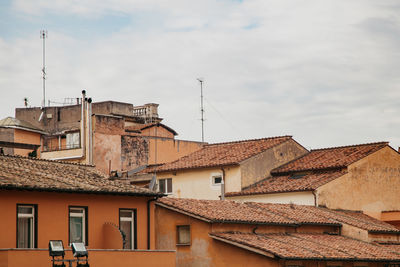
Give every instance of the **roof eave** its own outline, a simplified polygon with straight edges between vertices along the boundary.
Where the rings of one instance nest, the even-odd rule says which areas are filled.
[[[156,193],[148,192],[150,193],[140,192],[122,192],[106,191],[102,191],[80,190],[67,189],[51,188],[41,188],[29,187],[7,186],[2,185],[1,184],[0,189],[8,190],[29,191],[45,192],[66,193],[87,194],[108,195],[130,196],[136,196],[157,197],[161,197],[166,195],[164,194],[160,193]]]

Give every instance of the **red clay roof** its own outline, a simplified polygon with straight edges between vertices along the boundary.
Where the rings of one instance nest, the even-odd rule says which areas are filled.
[[[396,233],[400,234],[400,231],[392,225],[380,221],[359,212],[347,211],[338,211],[312,206],[288,204],[277,204],[249,202],[242,203],[226,200],[208,200],[186,199],[180,199],[167,197],[158,200],[157,205],[191,216],[210,222],[242,223],[267,224],[282,224],[299,225],[304,224],[327,225],[337,225],[348,224],[371,232],[392,233]]]
[[[157,172],[168,171],[172,171],[184,169],[190,169],[212,167],[221,166],[236,165],[245,160],[262,152],[280,144],[291,139],[291,136],[282,136],[280,137],[274,137],[259,139],[222,143],[210,144],[206,145],[201,149],[170,163],[166,163],[157,169]]]
[[[224,232],[222,233],[209,233],[210,237],[225,242],[242,247],[252,249],[257,249],[265,252],[270,253],[279,258],[297,260],[328,260],[361,261],[400,261],[400,254],[394,252],[382,246],[336,235],[296,233],[276,234],[262,234],[231,232]]]
[[[36,190],[43,191],[69,192],[84,193],[110,194],[131,195],[143,195],[152,196],[161,195],[160,193],[156,193],[144,188],[142,188],[129,184],[129,181],[111,180],[98,171],[93,166],[56,161],[38,159],[15,156],[6,156],[0,155],[0,189]]]
[[[278,193],[285,192],[308,191],[312,191],[325,184],[345,174],[347,172],[343,170],[335,170],[329,171],[316,172],[308,174],[300,175],[289,175],[277,176],[269,177],[259,182],[248,187],[243,189],[239,192],[230,192],[226,193],[226,197],[234,196],[255,195],[259,194]]]
[[[299,158],[281,166],[271,171],[272,175],[279,174],[284,174],[299,171],[329,169],[346,167],[352,163],[357,161],[379,150],[388,145],[388,142],[381,142],[375,143],[338,147],[321,149],[312,150],[307,154]]]

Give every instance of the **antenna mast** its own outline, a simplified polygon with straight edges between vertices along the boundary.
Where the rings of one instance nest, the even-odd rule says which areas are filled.
[[[42,106],[44,109],[46,104],[45,100],[46,102],[45,86],[46,75],[45,58],[45,40],[47,37],[47,30],[41,30],[40,33],[40,38],[43,39],[43,65],[42,69],[43,87],[43,99]]]
[[[200,82],[201,96],[201,117],[202,133],[202,141],[204,144],[204,114],[203,97],[203,86],[204,78],[198,78],[196,79]]]

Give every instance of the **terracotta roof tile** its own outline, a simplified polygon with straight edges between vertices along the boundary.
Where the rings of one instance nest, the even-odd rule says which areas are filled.
[[[375,143],[338,147],[321,149],[312,150],[307,154],[295,160],[281,166],[271,171],[272,175],[289,173],[298,171],[327,169],[340,168],[346,167],[352,163],[361,159],[379,150],[388,145],[388,142],[381,142]]]
[[[157,204],[195,217],[199,217],[207,221],[214,222],[235,222],[283,224],[287,224],[298,225],[303,224],[326,225],[337,225],[348,224],[368,231],[379,232],[391,232],[400,234],[400,230],[389,224],[380,221],[359,212],[349,211],[337,211],[324,208],[304,205],[261,203],[251,202],[240,203],[232,201],[186,199],[168,198],[158,199]]]
[[[246,205],[232,201],[199,200],[195,199],[179,199],[166,197],[168,198],[162,198],[157,201],[157,204],[165,207],[175,209],[181,212],[190,214],[195,217],[199,217],[204,220],[214,222],[225,222],[238,223],[242,222],[266,224],[296,224],[296,221],[268,211],[269,210],[262,210],[254,209]]]
[[[160,195],[159,193],[155,193],[147,189],[134,186],[129,184],[129,181],[111,180],[96,170],[93,166],[55,161],[37,159],[15,156],[6,156],[0,155],[0,189],[19,189],[49,191],[57,191],[76,192],[113,194],[136,195],[147,195],[151,196]]]
[[[222,143],[210,144],[206,145],[201,149],[170,163],[166,163],[157,169],[158,172],[165,171],[171,171],[185,169],[203,168],[210,167],[233,165],[237,165],[244,160],[249,158],[273,147],[291,139],[291,136],[282,136],[280,137],[274,137],[259,139]]]
[[[275,176],[269,177],[259,182],[248,187],[243,189],[239,192],[231,192],[225,193],[227,197],[231,196],[252,195],[261,194],[276,193],[285,192],[308,191],[314,190],[323,185],[345,174],[347,172],[343,170],[334,170],[332,171],[327,171],[317,172],[301,175],[289,175]]]
[[[272,254],[280,258],[287,259],[291,259],[308,260],[312,259],[319,260],[337,260],[360,261],[400,261],[400,255],[381,246],[336,235],[292,233],[282,234],[262,234],[231,232],[226,232],[222,233],[210,233],[209,235],[213,238],[223,241],[251,248],[255,248]]]

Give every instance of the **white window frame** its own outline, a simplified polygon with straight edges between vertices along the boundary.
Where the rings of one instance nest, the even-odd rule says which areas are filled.
[[[211,189],[216,190],[220,190],[222,182],[224,178],[222,173],[216,172],[215,173],[211,173],[210,178],[210,185]],[[215,183],[215,178],[218,178],[221,177],[221,183]]]
[[[172,178],[160,178],[162,179],[158,179],[158,192],[159,190],[162,193],[169,195],[173,194],[173,183]],[[161,181],[164,181],[165,185],[165,192],[162,192],[160,190],[160,185]],[[168,180],[171,180],[171,188],[168,188]]]
[[[71,132],[66,134],[66,148],[68,149],[72,149],[79,148],[80,146],[80,132]]]
[[[130,241],[131,247],[126,249],[135,249],[135,214],[135,210],[131,209],[120,209],[120,213],[119,218],[120,222],[125,221],[131,222],[131,232]],[[130,212],[132,216],[128,217],[122,217],[121,214],[123,212]]]
[[[86,246],[86,208],[84,207],[74,207],[70,206],[69,209],[69,236],[70,246],[72,243],[70,239],[71,239],[71,228],[70,221],[72,217],[77,218],[82,218],[82,241]],[[71,212],[71,210],[82,210],[82,212],[75,212],[77,213]]]
[[[18,204],[17,207],[17,215],[18,219],[21,218],[27,218],[31,219],[30,230],[29,242],[30,244],[28,248],[34,248],[35,246],[35,237],[36,239],[35,232],[35,213],[36,215],[35,209],[35,205],[28,205]],[[19,208],[31,208],[32,212],[33,213],[28,214],[24,213],[19,213]],[[19,235],[22,234],[18,232],[17,241],[17,245],[19,248],[18,243]],[[17,225],[17,232],[18,230],[19,226]],[[16,223],[18,224],[19,222]]]

